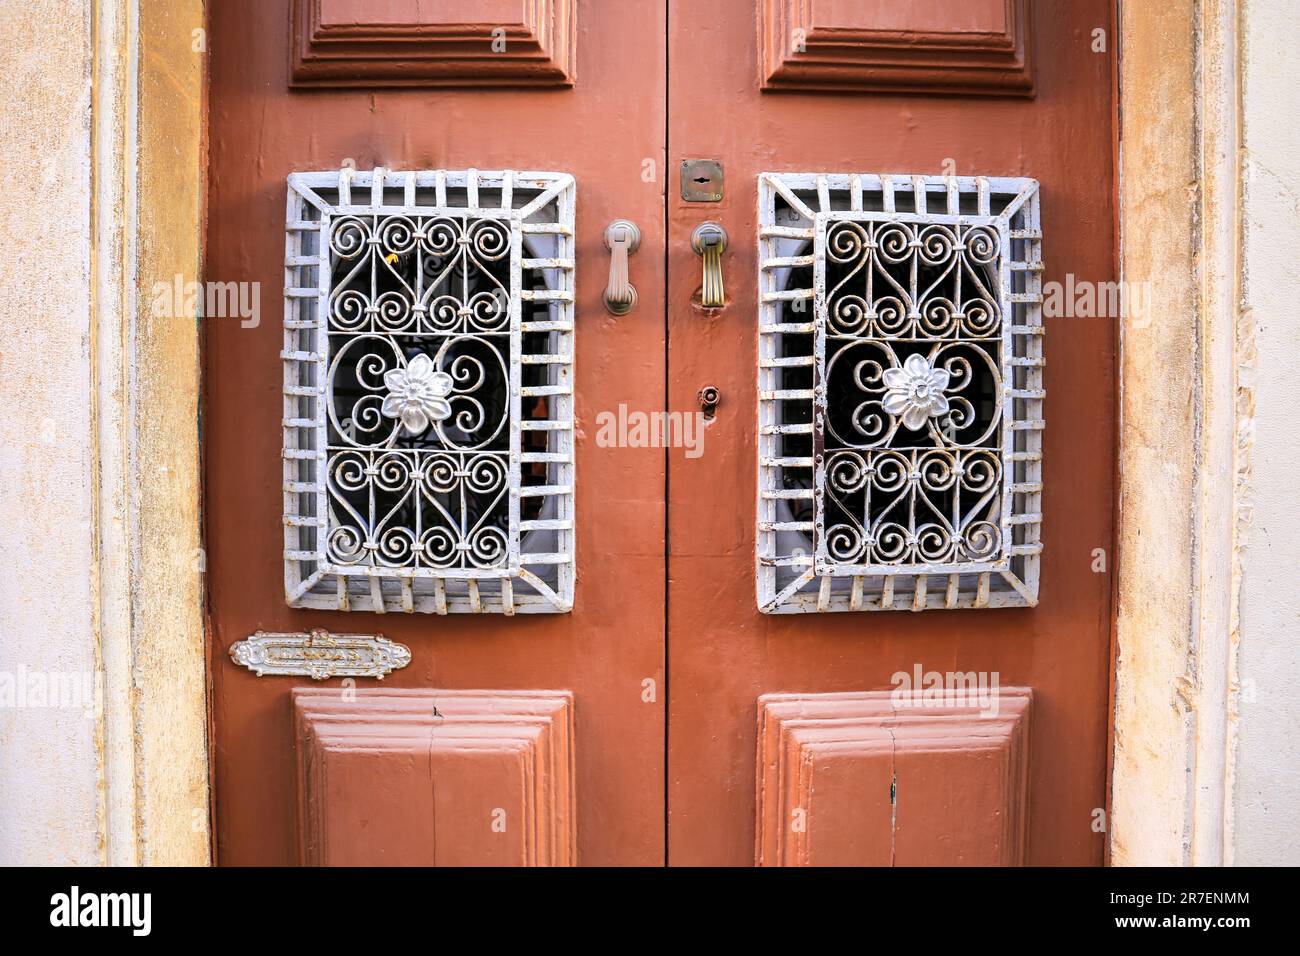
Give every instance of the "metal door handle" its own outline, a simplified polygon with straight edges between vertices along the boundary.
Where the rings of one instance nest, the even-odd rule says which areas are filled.
[[[636,306],[637,294],[629,279],[628,257],[638,249],[641,238],[639,227],[627,219],[617,219],[610,223],[604,234],[604,243],[611,253],[609,280],[604,293],[604,302],[609,312],[615,315],[626,315]]]
[[[715,221],[706,221],[695,228],[691,236],[691,247],[703,259],[703,275],[701,305],[707,308],[717,308],[725,305],[725,298],[721,262],[721,254],[727,248],[728,238],[725,229]]]

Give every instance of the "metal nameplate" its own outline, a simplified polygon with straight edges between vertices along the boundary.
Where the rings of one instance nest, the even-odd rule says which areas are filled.
[[[254,671],[257,676],[274,675],[306,676],[318,681],[336,677],[373,677],[381,680],[392,671],[407,666],[411,660],[411,651],[407,646],[392,642],[379,635],[347,634],[333,634],[322,629],[314,629],[307,633],[276,633],[259,631],[231,646],[229,654],[234,662]]]

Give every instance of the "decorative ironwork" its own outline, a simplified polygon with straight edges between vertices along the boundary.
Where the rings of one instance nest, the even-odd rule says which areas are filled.
[[[828,218],[818,232],[825,253],[819,265],[826,302],[818,361],[824,383],[823,453],[814,464],[819,524],[824,532],[815,549],[820,565],[906,566],[985,561],[999,553],[1001,537],[996,513],[1000,488],[999,421],[1001,315],[986,267],[997,258],[998,238],[988,227],[909,221],[917,217],[874,218],[864,212],[849,219]]]
[[[1023,179],[767,174],[761,177],[760,273],[760,489],[757,568],[760,608],[771,612],[1033,605],[1037,599],[1041,478],[1042,378],[1037,183]],[[944,212],[928,211],[937,199]]]
[[[497,172],[356,173],[297,173],[289,179],[289,251],[286,263],[286,584],[291,605],[381,611],[566,611],[572,602],[572,387],[573,180],[565,174]]]
[[[259,631],[230,647],[229,653],[234,662],[255,672],[257,676],[307,676],[317,681],[336,677],[372,677],[381,680],[394,670],[406,667],[412,661],[409,647],[376,635],[346,634],[334,635],[320,628],[306,633],[275,633]]]

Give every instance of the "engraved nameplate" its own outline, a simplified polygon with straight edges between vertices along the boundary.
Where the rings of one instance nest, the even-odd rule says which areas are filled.
[[[379,635],[332,634],[322,629],[314,629],[308,633],[273,633],[260,631],[232,645],[229,653],[234,662],[252,670],[258,675],[287,675],[308,676],[315,680],[323,680],[335,677],[372,677],[382,680],[388,673],[407,666],[411,659],[411,650],[404,645],[392,642]]]

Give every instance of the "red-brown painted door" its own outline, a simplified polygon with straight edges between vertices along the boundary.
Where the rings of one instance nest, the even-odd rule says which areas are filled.
[[[217,861],[234,864],[1093,864],[1101,862],[1105,798],[1112,546],[1114,332],[1112,319],[1044,317],[1039,301],[1051,283],[1113,280],[1113,14],[1108,3],[719,0],[715,3],[470,0],[446,3],[283,0],[212,5],[207,278],[260,284],[261,324],[209,318],[205,341],[204,442]],[[571,397],[573,449],[521,481],[543,495],[551,465],[573,468],[576,508],[568,518],[522,511],[525,520],[562,523],[578,568],[567,613],[501,613],[513,596],[380,584],[311,594],[311,608],[286,602],[285,551],[303,523],[282,458],[310,423],[287,406],[287,364],[310,365],[316,353],[287,343],[278,302],[316,295],[301,235],[328,233],[306,203],[286,251],[285,192],[291,174],[357,169],[354,196],[438,206],[455,191],[508,207],[499,171],[524,190],[533,170],[574,177],[575,225],[558,218],[533,230],[560,237],[560,284],[532,286],[533,300],[561,301],[570,282],[573,358],[539,353],[528,361],[573,370],[563,389],[529,393],[520,415],[553,420]],[[230,657],[255,632],[308,635],[314,630],[397,641],[412,658],[384,680],[261,675]],[[925,483],[926,435],[947,463],[931,481],[940,518],[894,520],[833,462],[854,454],[878,482],[884,457],[907,461],[901,480]],[[602,300],[612,263],[604,232],[615,218],[634,221],[642,236],[630,265],[636,308],[614,316]],[[702,439],[660,448],[628,415],[697,411],[709,397]],[[710,307],[692,231],[708,220],[726,229],[722,307]],[[690,166],[701,202],[682,198],[681,163],[704,158],[721,164],[721,182]],[[373,262],[409,277],[405,247]],[[338,184],[322,192],[339,211],[352,200]],[[876,349],[875,366],[847,358],[862,346]],[[900,441],[881,446],[869,432],[881,424]],[[901,560],[879,526],[896,523]],[[857,416],[854,394],[877,408]]]
[[[454,3],[230,0],[212,4],[206,275],[211,281],[260,283],[263,312],[256,328],[212,317],[207,324],[203,429],[217,861],[224,864],[354,863],[659,865],[664,859],[663,735],[664,461],[654,450],[602,450],[592,441],[591,423],[601,409],[663,407],[663,191],[658,176],[665,140],[665,10],[658,0],[633,4],[459,0]],[[280,302],[285,279],[285,182],[294,173],[337,171],[346,164],[364,175],[386,166],[400,205],[405,171],[515,170],[516,201],[532,170],[573,176],[576,211],[571,249],[576,350],[571,388],[578,439],[573,454],[577,578],[570,613],[503,613],[493,597],[484,613],[403,612],[400,604],[388,613],[291,608],[286,603],[284,557],[284,332]],[[230,647],[257,632],[306,633],[318,627],[336,634],[380,635],[411,648],[411,663],[383,680],[260,676],[230,660]],[[634,221],[642,232],[642,251],[632,260],[638,310],[616,319],[601,304],[610,259],[602,234],[617,217]],[[436,179],[415,184],[419,202],[438,203]],[[394,270],[406,270],[410,255],[394,253]]]
[[[1114,317],[1046,317],[1046,337],[1029,328],[1037,298],[1055,282],[1113,280],[1112,4],[1105,2],[873,2],[722,0],[705,6],[672,0],[669,15],[669,162],[712,157],[725,165],[725,194],[719,203],[684,202],[675,187],[668,198],[669,406],[692,409],[704,384],[721,395],[700,458],[669,454],[668,857],[672,864],[1100,864],[1106,796],[1114,431]],[[1007,323],[1007,375],[975,374],[1009,403],[976,397],[973,415],[1016,417],[984,443],[963,428],[945,438],[938,405],[920,412],[935,425],[880,438],[917,404],[907,390],[906,354],[938,369],[951,346],[998,355],[991,322]],[[1037,568],[1036,606],[991,606],[1032,603],[1003,574],[914,573],[928,561],[938,569],[1002,552],[996,539],[968,535],[944,555],[948,536],[981,507],[973,469],[1004,433],[1011,569],[1023,586]],[[727,306],[700,307],[701,261],[688,244],[693,228],[715,219],[730,236],[722,261]],[[925,455],[942,456],[938,517],[887,511],[911,477],[924,485]],[[822,575],[819,568],[893,561],[901,574]],[[839,504],[814,510],[815,463]],[[965,465],[960,508],[950,484],[955,464]],[[884,475],[889,456],[909,462],[902,475]],[[964,290],[940,273],[958,259]],[[763,186],[762,173],[811,174]],[[1026,185],[997,178],[1038,180],[1038,208]],[[928,558],[924,524],[939,529]],[[814,410],[814,390],[828,397],[830,409]],[[956,367],[941,371],[942,385],[957,384]],[[876,403],[853,422],[856,401]],[[954,689],[947,700],[914,691]],[[942,292],[956,307],[928,307]],[[864,505],[864,481],[880,503]]]

